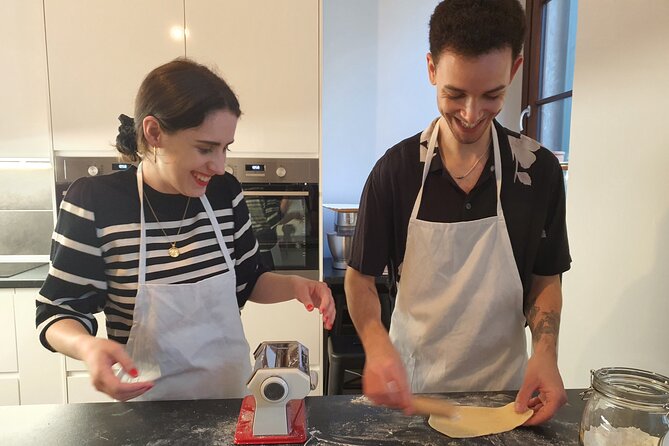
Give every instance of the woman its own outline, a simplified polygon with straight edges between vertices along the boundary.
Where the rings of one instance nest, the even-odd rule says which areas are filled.
[[[245,392],[245,383],[250,374],[249,347],[243,332],[239,310],[247,300],[268,304],[297,298],[309,311],[318,308],[328,329],[334,321],[335,313],[332,295],[325,284],[295,276],[272,274],[261,264],[241,186],[233,176],[225,173],[226,152],[234,139],[235,128],[241,112],[236,96],[224,81],[205,67],[182,58],[153,69],[141,84],[135,103],[135,121],[121,114],[117,148],[129,161],[141,161],[137,168],[100,177],[79,179],[71,186],[63,202],[53,239],[52,265],[37,302],[37,326],[44,347],[86,362],[95,388],[118,400],[143,399],[188,399],[241,397]],[[97,327],[94,313],[105,311],[108,339],[95,338]],[[121,369],[118,377],[111,368],[118,363]]]

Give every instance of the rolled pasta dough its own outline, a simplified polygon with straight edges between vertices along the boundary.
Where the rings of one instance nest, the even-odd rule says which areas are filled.
[[[514,403],[512,402],[504,406],[495,408],[471,406],[459,406],[458,411],[458,416],[453,418],[449,418],[433,415],[429,417],[428,424],[438,431],[452,438],[468,438],[505,432],[513,429],[521,425],[532,416],[533,412],[531,409],[521,414],[515,413]]]

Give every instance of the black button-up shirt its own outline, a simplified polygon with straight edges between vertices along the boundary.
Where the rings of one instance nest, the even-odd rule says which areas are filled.
[[[561,274],[569,269],[571,261],[568,244],[565,219],[565,194],[563,174],[559,162],[551,152],[534,141],[511,131],[494,122],[499,138],[502,172],[501,202],[514,255],[526,298],[530,289],[532,274],[543,275]],[[367,275],[380,276],[387,265],[392,286],[398,279],[398,269],[404,258],[409,218],[420,187],[428,139],[435,121],[424,131],[402,141],[387,151],[377,162],[367,180],[361,198],[357,224],[349,266]],[[476,220],[496,215],[496,187],[493,155],[489,157],[475,187],[466,195],[443,166],[439,152],[436,148],[426,181],[418,219],[436,222],[459,222]],[[525,298],[525,309],[530,304]]]

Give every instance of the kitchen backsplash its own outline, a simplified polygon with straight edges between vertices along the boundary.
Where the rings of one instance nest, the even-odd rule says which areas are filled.
[[[7,168],[0,166],[0,255],[49,255],[51,239],[54,225],[52,198],[53,172],[52,168]]]

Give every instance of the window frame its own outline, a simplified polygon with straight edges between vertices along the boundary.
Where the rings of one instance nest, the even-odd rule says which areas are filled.
[[[572,97],[574,90],[567,90],[544,98],[540,98],[543,55],[543,36],[545,27],[544,12],[547,4],[555,0],[526,0],[525,9],[526,13],[527,33],[525,41],[523,55],[524,59],[523,68],[522,97],[521,107],[522,111],[520,119],[521,133],[536,140],[540,140],[539,129],[540,108],[545,105]],[[529,105],[529,114],[527,113]]]

